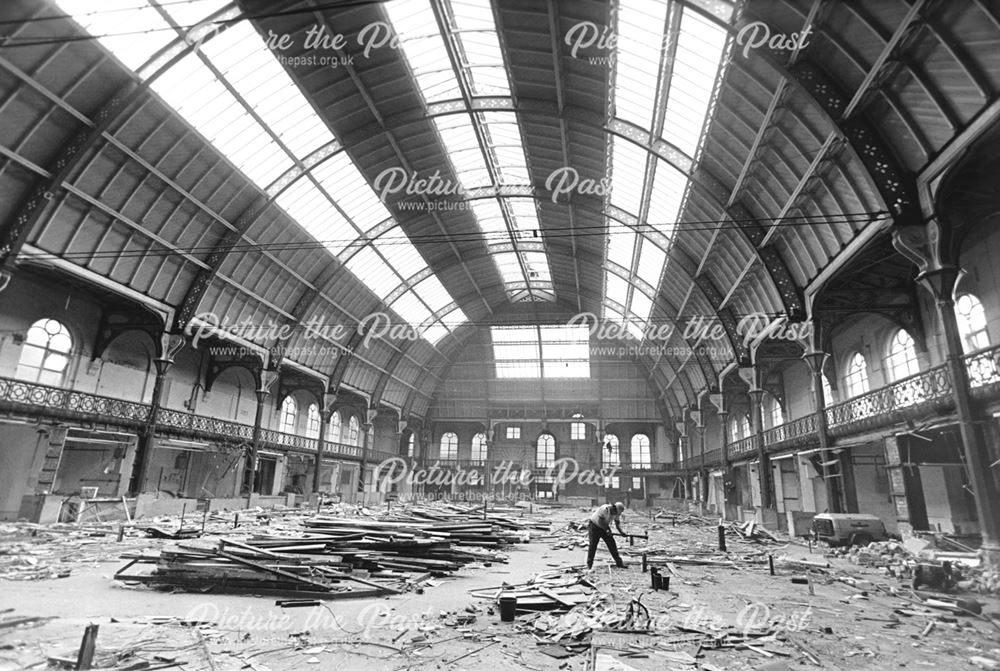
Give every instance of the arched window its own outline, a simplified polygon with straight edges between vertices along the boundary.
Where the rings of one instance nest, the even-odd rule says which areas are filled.
[[[488,453],[486,435],[481,432],[473,436],[471,444],[471,459],[476,463],[481,463],[487,460],[487,451]]]
[[[863,355],[859,352],[855,352],[849,360],[848,369],[845,378],[848,396],[854,397],[868,392],[869,386],[867,363]]]
[[[606,434],[602,450],[602,463],[604,468],[620,467],[620,458],[620,444],[618,436],[614,434]],[[605,478],[604,486],[607,488],[618,489],[620,486],[620,476],[610,476]]]
[[[746,415],[741,415],[740,420],[740,438],[748,438],[751,434],[751,427],[749,419]]]
[[[906,330],[898,329],[890,341],[888,350],[887,367],[891,381],[896,381],[919,372],[914,340]]]
[[[631,462],[633,467],[638,468],[648,468],[651,466],[650,445],[650,439],[644,434],[635,434],[631,441]]]
[[[538,437],[536,449],[536,465],[539,467],[550,467],[554,464],[555,458],[555,439],[553,435],[548,433],[543,433]]]
[[[341,442],[342,424],[342,416],[339,410],[332,413],[329,425],[328,426],[326,439],[331,442],[336,443]]]
[[[320,416],[317,404],[313,403],[307,407],[307,436],[311,438],[318,438],[320,431]]]
[[[984,310],[980,301],[971,294],[962,294],[955,302],[955,310],[959,333],[962,340],[964,352],[968,353],[989,347],[989,340],[986,328],[986,319]]]
[[[729,432],[730,442],[737,442],[740,438],[740,424],[738,416],[734,415],[733,416],[729,423]]]
[[[297,418],[297,405],[293,397],[289,395],[285,397],[281,405],[279,429],[281,432],[290,434],[295,433]]]
[[[769,412],[770,418],[771,428],[777,427],[784,423],[783,409],[778,399],[773,396],[771,396],[769,400],[770,404]]]
[[[447,432],[441,435],[439,457],[442,460],[453,460],[457,459],[458,453],[458,438],[456,434],[452,432]]]
[[[54,319],[43,319],[34,323],[27,332],[16,372],[16,378],[47,385],[60,386],[64,384],[69,362],[69,355],[72,348],[72,339],[66,326]]]
[[[415,433],[411,432],[408,439],[407,448],[407,456],[411,458],[415,456]]]
[[[359,419],[353,415],[350,418],[348,425],[348,442],[353,445],[359,445]]]

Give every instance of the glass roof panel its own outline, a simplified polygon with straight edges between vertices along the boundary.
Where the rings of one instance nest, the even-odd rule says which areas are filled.
[[[442,338],[449,334],[450,331],[439,321],[430,325],[423,329],[423,337],[433,345],[438,344]]]
[[[606,275],[607,286],[606,293],[607,298],[622,306],[626,305],[629,286],[627,281],[615,273],[609,272]]]
[[[653,304],[650,298],[641,291],[637,289],[632,293],[632,312],[640,321],[644,328],[649,319],[652,309]]]
[[[190,53],[152,82],[150,87],[200,132],[242,171],[260,187],[264,188],[292,166],[291,158],[274,142],[269,134],[250,115],[244,107],[202,62],[198,54]]]
[[[333,136],[305,98],[253,28],[248,22],[241,22],[226,30],[216,37],[205,42],[202,48],[213,64],[246,102],[298,158],[303,158],[320,146],[333,141]]]
[[[643,237],[641,244],[637,274],[640,278],[656,289],[659,285],[659,279],[662,272],[666,257],[666,253],[657,245],[647,238]]]
[[[657,160],[657,164],[647,218],[646,222],[668,237],[672,237],[679,214],[681,204],[687,184],[687,177],[663,160]]]
[[[432,312],[436,313],[452,303],[452,298],[436,276],[431,275],[414,286],[414,292],[425,302]]]
[[[612,158],[611,203],[633,215],[638,216],[640,203],[642,197],[646,164],[649,153],[644,149],[633,143],[618,136],[612,136]]]
[[[471,206],[486,239],[488,244],[503,241],[509,243],[510,239],[508,233],[502,209],[496,199],[478,199],[471,201]]]
[[[493,256],[495,262],[505,283],[509,285],[519,281],[523,283],[524,279],[517,253],[506,252],[505,253],[495,254]]]
[[[631,270],[632,264],[633,252],[636,241],[636,233],[630,228],[622,224],[615,222],[611,222],[612,228],[609,238],[608,251],[607,256],[609,260],[623,267],[627,271]]]
[[[434,121],[455,171],[463,188],[469,190],[485,186],[491,186],[493,182],[483,156],[472,121],[466,112],[435,117]]]
[[[663,0],[619,2],[614,101],[617,116],[647,128],[652,121],[655,93],[660,72],[668,3]]]
[[[422,324],[431,317],[431,313],[419,298],[411,291],[407,291],[391,304],[390,307],[394,311],[408,323],[416,327]]]
[[[726,30],[695,12],[685,9],[681,18],[680,29],[662,137],[675,145],[689,156],[695,156],[702,133],[725,47],[727,34]]]
[[[486,95],[509,96],[510,92],[507,74],[490,3],[474,2],[467,0],[452,0],[450,5],[459,42],[470,73],[470,83],[474,95]]]
[[[328,198],[320,192],[308,177],[300,177],[276,198],[275,202],[280,206],[309,233],[335,254],[339,254],[345,247],[353,235],[354,229],[331,204]]]
[[[196,25],[230,4],[231,0],[197,0],[179,1],[171,0],[167,2],[161,2],[161,5],[182,28]],[[130,1],[135,5],[135,0]]]
[[[317,180],[334,199],[339,206],[364,233],[392,216],[346,152],[342,150],[312,170]]]
[[[446,48],[440,34],[437,22],[429,2],[406,0],[395,0],[383,4],[395,32],[426,103],[461,98],[461,91]]]
[[[365,246],[351,257],[346,264],[348,269],[371,289],[374,294],[381,299],[389,295],[399,283],[399,277],[382,259],[371,246]]]
[[[136,71],[158,51],[166,46],[178,36],[157,9],[136,0],[104,0],[98,4],[90,0],[58,0],[59,6],[102,44],[129,68]]]
[[[376,249],[399,275],[400,279],[407,279],[427,267],[423,258],[414,246],[407,239],[394,237],[390,239],[380,238],[373,243]]]

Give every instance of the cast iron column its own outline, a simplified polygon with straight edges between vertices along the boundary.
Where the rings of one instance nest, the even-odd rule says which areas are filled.
[[[322,459],[325,448],[325,437],[330,419],[332,415],[333,405],[337,397],[335,393],[325,392],[321,401],[319,433],[313,471],[313,493],[319,493],[320,489],[320,476]]]
[[[152,456],[154,435],[158,424],[158,418],[166,375],[174,362],[173,357],[183,345],[184,341],[180,335],[161,334],[160,353],[153,361],[156,373],[151,398],[149,411],[141,433],[137,449],[136,459],[137,463],[129,489],[137,495],[142,491],[148,472]]]
[[[812,385],[816,408],[816,431],[823,463],[822,471],[827,498],[827,504],[830,512],[838,513],[843,511],[840,499],[839,491],[829,465],[831,458],[825,406],[826,401],[823,389],[823,368],[828,355],[821,351],[809,351],[804,354],[803,358],[810,370],[812,377]]]
[[[251,449],[249,457],[249,467],[247,471],[247,479],[248,497],[254,493],[257,470],[257,459],[261,441],[263,413],[272,384],[277,380],[278,372],[269,370],[262,370],[260,374],[260,386],[255,391],[257,402],[252,438]]]
[[[138,445],[137,456],[137,468],[133,471],[134,477],[129,489],[136,494],[141,493],[148,471],[152,456],[154,435],[158,421],[158,416],[161,403],[165,377],[173,361],[162,357],[158,357],[153,360],[156,373],[149,410]]]
[[[758,477],[760,493],[760,501],[762,510],[772,507],[769,486],[769,470],[763,437],[762,406],[762,397],[766,390],[759,388],[753,388],[748,391],[751,401],[751,408],[752,430],[755,438],[758,461]]]
[[[917,281],[932,293],[936,303],[937,313],[945,336],[946,356],[946,365],[952,381],[954,402],[968,470],[969,481],[973,491],[983,539],[982,548],[993,563],[1000,563],[1000,512],[998,493],[987,448],[977,424],[969,392],[970,387],[968,371],[963,358],[964,351],[954,310],[953,292],[961,272],[957,267],[946,267],[918,274]]]

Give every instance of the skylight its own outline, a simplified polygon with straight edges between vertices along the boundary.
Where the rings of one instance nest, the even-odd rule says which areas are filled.
[[[619,0],[618,6],[612,101],[615,116],[649,130],[653,138],[659,137],[686,154],[693,162],[697,160],[727,45],[727,30],[678,1]],[[657,291],[667,260],[664,241],[672,238],[688,186],[688,176],[660,158],[652,159],[644,148],[615,134],[609,141],[611,191],[606,202],[636,218],[635,232],[618,221],[610,221],[606,259],[628,273],[630,287],[622,287],[623,281],[611,267],[605,270],[606,299],[602,308],[605,320],[625,321],[630,333],[641,339],[652,316],[654,300],[635,284],[640,279]],[[674,58],[665,58],[673,50]]]
[[[350,254],[345,266],[382,301],[427,266],[419,252],[398,227],[392,239],[366,244],[365,234],[393,218],[347,153],[341,150],[284,187],[268,190],[276,180],[316,151],[333,143],[335,138],[249,22],[229,23],[225,29],[203,22],[229,3],[224,0],[197,0],[138,6],[139,0],[107,0],[96,12],[88,0],[60,0],[60,5],[128,67],[150,81],[150,87],[263,191],[277,194],[274,201],[334,255]],[[432,343],[452,330],[433,315],[452,301],[435,277],[436,286],[425,283],[421,292],[409,287],[394,301],[393,310],[414,327],[423,327]],[[200,45],[163,72],[143,65],[180,37]],[[454,85],[444,93],[458,91],[447,57],[434,61],[428,51],[426,81],[443,76]],[[458,307],[448,313],[453,326],[467,320]],[[442,44],[436,29],[427,45]],[[202,22],[202,28],[187,30]]]
[[[431,3],[397,0],[384,5],[426,104],[472,96],[510,96],[509,81],[490,4],[475,0],[441,0],[450,27],[448,35],[461,65],[452,75],[453,89],[441,84],[441,67],[452,62],[446,42],[438,30],[438,21]],[[515,116],[508,112],[460,112],[436,116],[433,121],[459,181],[465,191],[486,187],[529,186],[530,179],[522,136]],[[521,243],[519,232],[539,229],[535,202],[531,199],[500,198],[473,201],[471,207],[511,301],[523,297],[522,291],[532,300],[554,300],[551,276],[543,245]]]
[[[590,359],[589,330],[588,326],[553,325],[549,326],[491,326],[491,335],[495,365],[495,374],[499,378],[590,378]]]

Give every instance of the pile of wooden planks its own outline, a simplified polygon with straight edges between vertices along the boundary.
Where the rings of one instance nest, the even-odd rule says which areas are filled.
[[[569,609],[581,604],[589,603],[596,592],[595,586],[587,580],[579,570],[570,568],[549,571],[533,576],[529,582],[511,585],[506,583],[500,586],[483,588],[469,591],[471,595],[476,598],[498,601],[500,597],[517,597],[517,611],[540,611]]]
[[[186,591],[284,596],[319,599],[377,596],[401,593],[406,586],[383,581],[375,582],[350,573],[351,567],[336,557],[315,558],[284,555],[230,540],[221,540],[217,548],[182,546],[175,549],[165,549],[157,553],[124,555],[130,561],[115,574],[115,579],[127,583],[137,583]],[[154,571],[147,574],[127,573],[134,565],[153,565]]]
[[[752,541],[760,543],[781,543],[782,541],[761,525],[752,520],[738,524],[734,522],[728,525],[728,530],[743,540]]]
[[[262,594],[326,599],[391,594],[415,587],[436,575],[447,575],[472,562],[507,562],[499,547],[522,540],[524,524],[495,514],[483,521],[481,508],[477,517],[465,510],[443,511],[437,509],[409,510],[395,514],[398,520],[320,516],[303,519],[298,527],[286,526],[257,527],[257,533],[238,541],[228,536],[221,539],[217,547],[184,544],[155,553],[123,555],[130,562],[114,576],[119,580],[182,590]],[[152,572],[138,573],[128,571],[135,565],[153,566]]]

